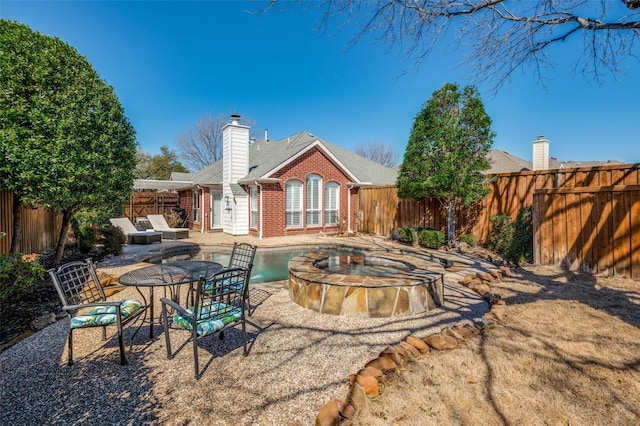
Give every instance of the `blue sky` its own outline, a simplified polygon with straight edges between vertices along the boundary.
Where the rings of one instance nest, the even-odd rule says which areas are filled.
[[[240,113],[254,120],[259,128],[268,130],[270,139],[278,139],[305,130],[352,151],[358,143],[372,142],[395,146],[401,162],[414,117],[434,92],[446,82],[470,84],[470,69],[460,66],[465,52],[449,50],[444,44],[416,71],[404,72],[408,65],[395,49],[365,39],[348,49],[355,28],[328,35],[317,31],[318,12],[271,12],[265,15],[250,13],[262,3],[244,2],[110,2],[88,1],[41,2],[0,0],[0,17],[28,24],[33,30],[59,38],[76,48],[114,89],[137,133],[137,140],[143,150],[156,155],[163,144],[177,151],[175,139],[205,113]],[[497,134],[494,146],[531,161],[532,141],[544,134],[550,142],[550,155],[564,161],[617,160],[627,163],[640,163],[640,103],[640,64],[628,60],[626,73],[601,85],[572,76],[567,54],[578,47],[574,40],[554,50],[558,63],[545,90],[526,68],[494,96],[487,87],[477,86]]]

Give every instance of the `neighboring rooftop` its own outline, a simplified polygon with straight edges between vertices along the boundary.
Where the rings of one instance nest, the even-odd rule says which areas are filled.
[[[527,171],[533,170],[532,162],[523,159],[503,150],[493,149],[489,153],[491,167],[487,174],[494,174]],[[554,157],[549,157],[549,169],[564,169],[586,167],[594,167],[610,165],[623,164],[622,162],[616,160],[596,161],[569,161],[563,162],[559,161]]]

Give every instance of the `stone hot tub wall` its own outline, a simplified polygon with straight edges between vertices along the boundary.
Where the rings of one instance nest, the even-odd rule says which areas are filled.
[[[289,260],[289,293],[293,301],[303,307],[327,314],[367,317],[382,317],[405,316],[416,314],[434,309],[444,303],[444,267],[439,263],[399,253],[389,253],[367,252],[364,256],[386,259],[392,262],[401,262],[409,268],[409,272],[399,272],[391,276],[365,276],[328,273],[313,265],[315,261],[328,257],[321,253],[311,253]]]

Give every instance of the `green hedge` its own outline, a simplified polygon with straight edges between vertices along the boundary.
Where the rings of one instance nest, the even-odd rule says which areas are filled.
[[[446,237],[444,233],[440,231],[430,230],[425,229],[420,232],[419,237],[419,241],[420,245],[428,248],[437,249],[444,245],[446,241]]]

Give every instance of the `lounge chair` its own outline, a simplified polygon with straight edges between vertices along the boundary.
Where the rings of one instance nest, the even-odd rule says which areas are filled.
[[[148,219],[152,226],[154,231],[158,231],[162,233],[162,238],[171,239],[175,240],[181,238],[189,238],[189,229],[185,228],[170,228],[167,223],[163,215],[147,215],[147,219]]]
[[[147,231],[138,231],[128,218],[123,217],[121,218],[113,218],[109,220],[113,225],[121,229],[127,238],[127,244],[147,244],[155,242],[161,242],[162,234],[161,232]]]

